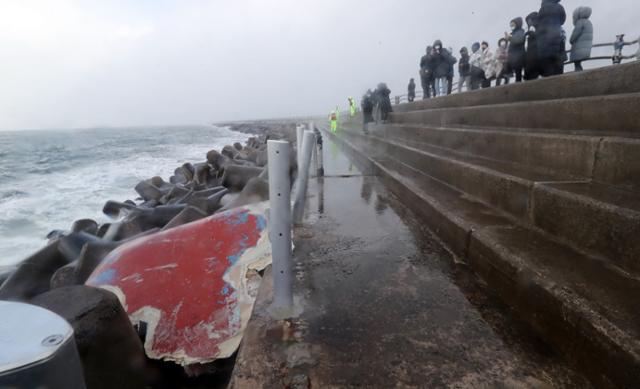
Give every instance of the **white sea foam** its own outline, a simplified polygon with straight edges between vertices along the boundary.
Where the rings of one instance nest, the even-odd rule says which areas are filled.
[[[59,169],[66,157],[60,155],[44,156],[25,169],[33,171],[33,165],[41,169],[36,173],[24,173],[13,179],[5,177],[0,180],[0,266],[15,264],[45,245],[47,233],[54,229],[67,230],[76,219],[91,218],[101,223],[109,220],[101,211],[105,201],[134,199],[138,196],[133,189],[138,181],[159,175],[167,180],[176,168],[187,162],[204,162],[206,152],[212,149],[221,149],[224,145],[245,141],[248,136],[222,128],[215,128],[209,137],[199,137],[197,131],[191,130],[187,135],[192,137],[192,141],[185,142],[180,133],[171,135],[181,140],[183,144],[166,143],[160,144],[154,143],[155,137],[149,136],[147,145],[129,144],[127,136],[120,137],[101,149],[93,151],[108,154],[94,161],[90,157],[80,160],[64,169]],[[101,130],[86,136],[91,136],[93,140],[106,134],[108,130]],[[113,148],[113,158],[109,158],[109,147]],[[77,135],[69,131],[69,138]],[[201,130],[212,131],[211,127]],[[54,153],[64,152],[55,149]]]

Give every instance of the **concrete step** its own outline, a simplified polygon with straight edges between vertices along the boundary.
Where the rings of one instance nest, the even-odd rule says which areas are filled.
[[[514,309],[517,314],[524,319],[548,342],[591,377],[597,387],[637,387],[640,383],[640,313],[635,306],[635,301],[640,295],[640,281],[629,276],[610,264],[576,251],[555,240],[552,236],[536,229],[523,227],[514,219],[415,169],[392,158],[373,157],[345,136],[339,140],[361,159],[368,159],[391,191],[425,220],[455,253],[464,258]]]
[[[549,100],[640,92],[640,62],[636,61],[619,66],[611,66],[532,81],[485,89],[404,104],[394,106],[395,112],[403,112],[442,108],[487,105],[517,102]]]
[[[380,138],[375,136],[351,133],[344,133],[359,147],[368,155],[374,158],[393,158],[433,177],[463,192],[476,197],[484,202],[522,219],[527,219],[529,214],[530,196],[534,183],[541,182],[568,182],[587,181],[581,178],[548,171],[540,171],[517,164],[493,161],[423,144],[415,144],[411,146],[398,142]]]
[[[532,223],[555,236],[562,237],[583,250],[595,252],[603,257],[611,259],[615,264],[634,274],[640,274],[640,194],[596,183],[546,183],[535,185],[532,194],[531,218]]]
[[[593,255],[602,257],[635,274],[640,274],[640,239],[635,238],[640,234],[640,196],[636,193],[615,188],[609,185],[596,184],[574,176],[539,170],[530,166],[489,160],[419,143],[409,145],[380,138],[376,136],[345,132],[347,136],[371,158],[395,159],[452,187],[474,197],[519,219],[524,223],[531,224],[550,232],[569,244]]]
[[[604,131],[614,133],[632,133],[637,134],[640,130],[640,93],[552,100],[510,103],[454,108],[443,108],[406,112],[393,112],[390,117],[392,123],[403,124],[414,124],[445,127],[454,127],[460,125],[466,125],[482,127],[497,127],[539,129],[552,129],[558,132],[567,131]]]
[[[417,125],[372,124],[368,127],[370,133],[381,138],[395,140],[409,145],[428,144],[498,161],[506,161],[537,168],[542,168],[586,178],[631,190],[640,190],[640,139],[603,136],[602,133],[585,136],[579,135],[568,135],[561,133],[506,130],[497,128],[476,129],[453,127],[440,127]]]

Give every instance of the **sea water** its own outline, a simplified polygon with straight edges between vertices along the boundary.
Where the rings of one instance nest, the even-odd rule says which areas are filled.
[[[133,188],[141,180],[159,175],[167,181],[176,168],[187,162],[195,163],[205,161],[207,151],[214,149],[219,150],[226,145],[245,141],[248,136],[225,128],[211,126],[184,126],[176,127],[120,128],[101,128],[82,130],[60,130],[0,132],[0,267],[17,263],[45,245],[47,234],[52,230],[68,230],[75,219],[90,218],[102,223],[110,220],[100,211],[107,200],[122,201],[138,197]]]

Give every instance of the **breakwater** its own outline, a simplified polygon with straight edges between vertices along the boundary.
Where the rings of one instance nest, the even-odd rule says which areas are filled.
[[[0,299],[27,302],[45,307],[59,314],[72,324],[76,333],[76,341],[83,364],[85,379],[89,387],[108,388],[114,387],[131,388],[149,385],[162,387],[168,382],[174,383],[168,387],[179,387],[181,380],[191,376],[197,377],[210,376],[211,382],[221,382],[232,363],[225,360],[205,365],[199,363],[183,364],[183,368],[167,367],[147,358],[143,343],[150,330],[145,322],[133,327],[126,311],[128,304],[103,288],[94,288],[83,285],[95,270],[105,261],[117,261],[117,254],[141,240],[151,244],[154,236],[169,237],[182,226],[212,217],[224,225],[236,227],[252,217],[249,213],[230,211],[268,200],[266,139],[286,137],[290,130],[283,126],[261,128],[257,136],[250,137],[244,145],[237,142],[217,150],[209,150],[201,163],[185,163],[176,168],[171,176],[164,178],[157,176],[142,180],[135,185],[136,199],[123,201],[107,200],[102,211],[113,220],[104,224],[92,219],[78,219],[65,231],[53,231],[46,246],[18,264],[15,270],[6,273],[0,281]],[[247,242],[244,236],[228,237],[239,240],[239,247],[244,250],[256,242]],[[264,217],[259,215],[254,218],[256,228],[264,230]],[[292,152],[291,173],[295,173],[295,153]],[[172,294],[171,285],[166,285],[161,293]],[[222,290],[222,294],[233,295],[234,291]],[[204,356],[201,361],[212,362]],[[171,264],[163,270],[175,267]],[[225,222],[226,214],[231,221]],[[140,272],[149,270],[141,267]]]

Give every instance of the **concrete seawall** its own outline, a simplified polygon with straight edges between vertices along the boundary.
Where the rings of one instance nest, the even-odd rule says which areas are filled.
[[[396,106],[388,124],[372,124],[364,131],[359,117],[344,120],[334,138],[370,171],[377,175],[390,191],[419,215],[456,256],[486,282],[514,312],[567,361],[588,376],[596,387],[635,387],[640,385],[640,317],[632,300],[640,296],[638,234],[640,230],[640,148],[639,142],[640,62],[624,65]]]

